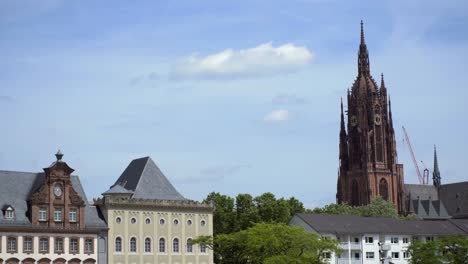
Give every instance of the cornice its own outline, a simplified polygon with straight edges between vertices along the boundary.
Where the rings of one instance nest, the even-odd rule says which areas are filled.
[[[163,209],[184,209],[209,212],[213,212],[215,207],[211,204],[205,203],[201,203],[196,201],[190,200],[168,200],[146,199],[119,197],[106,196],[105,198],[100,198],[95,201],[95,205],[96,205],[111,209],[114,208],[140,208]]]

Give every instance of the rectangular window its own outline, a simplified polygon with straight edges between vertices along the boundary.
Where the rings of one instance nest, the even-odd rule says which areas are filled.
[[[77,222],[77,209],[75,208],[71,208],[69,212],[69,222]]]
[[[86,238],[85,241],[85,245],[84,250],[86,254],[92,254],[94,250],[93,249],[93,239],[91,238]]]
[[[392,252],[392,259],[399,259],[399,252]]]
[[[39,252],[42,253],[48,253],[49,251],[49,238],[40,238],[39,243]]]
[[[45,208],[39,208],[38,216],[38,220],[41,221],[47,221],[47,209]]]
[[[323,257],[326,259],[331,259],[331,253],[329,252],[323,252]]]
[[[360,241],[361,240],[357,237],[354,238],[354,243],[359,243]]]
[[[206,253],[206,246],[205,245],[201,245],[200,248],[200,252],[202,253]]]
[[[359,252],[355,252],[354,255],[354,259],[360,259],[360,253]]]
[[[23,252],[31,253],[33,250],[33,238],[31,237],[23,237]]]
[[[54,221],[57,222],[62,222],[62,209],[60,208],[55,208],[54,215]]]
[[[374,259],[374,256],[375,258],[374,252],[366,252],[366,259]]]
[[[69,250],[71,254],[76,254],[80,252],[78,252],[79,250],[79,239],[77,238],[70,238],[69,249]]]
[[[14,217],[14,211],[10,209],[6,210],[6,218],[9,219],[13,219]]]
[[[369,244],[373,244],[373,237],[365,237],[365,242]]]
[[[408,251],[404,251],[406,252],[403,252],[403,258],[405,259],[409,259],[410,256]]]
[[[427,236],[429,237],[426,237],[426,241],[433,241],[434,239],[435,238],[431,236]]]
[[[62,253],[63,251],[63,238],[55,238],[55,252],[58,253]]]
[[[398,237],[392,237],[391,239],[391,243],[394,244],[398,244],[399,242],[399,241]]]
[[[7,253],[17,253],[17,238],[15,237],[8,237],[7,240]]]
[[[409,240],[409,238],[407,237],[403,237],[402,240],[404,244],[408,244]]]

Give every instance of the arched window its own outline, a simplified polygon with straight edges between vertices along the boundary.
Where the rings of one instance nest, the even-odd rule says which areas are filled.
[[[122,239],[119,237],[118,236],[115,240],[115,252],[122,252]]]
[[[146,238],[145,241],[145,252],[151,252],[152,250],[151,244],[151,240],[150,238]]]
[[[360,205],[359,204],[359,189],[358,184],[356,180],[353,180],[351,190],[351,205],[356,206]]]
[[[160,238],[159,241],[159,252],[165,252],[165,240],[164,238]]]
[[[382,178],[379,183],[379,193],[382,198],[387,201],[388,201],[388,185],[386,180]]]
[[[173,252],[179,252],[179,239],[175,238],[173,240]]]
[[[130,252],[136,252],[137,250],[137,246],[136,237],[135,239],[134,237],[130,239]]]
[[[193,248],[192,239],[188,238],[190,239],[187,239],[187,250],[186,248],[187,253],[191,253],[193,252]]]

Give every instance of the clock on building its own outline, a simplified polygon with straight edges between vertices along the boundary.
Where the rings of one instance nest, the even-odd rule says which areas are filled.
[[[62,188],[61,184],[56,184],[54,188],[54,192],[55,196],[60,197],[62,194]]]

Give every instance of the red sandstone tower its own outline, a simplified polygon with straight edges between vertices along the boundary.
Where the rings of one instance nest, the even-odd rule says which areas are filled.
[[[365,43],[363,25],[361,20],[361,40],[358,57],[358,75],[347,95],[347,129],[345,125],[345,119],[343,111],[343,105],[341,101],[341,122],[339,148],[339,170],[337,186],[337,203],[345,203],[356,206],[369,204],[373,198],[380,196],[384,199],[393,203],[401,214],[403,207],[403,164],[397,164],[396,142],[393,126],[390,100],[387,96],[387,91],[382,74],[380,88],[370,74],[369,54]]]

